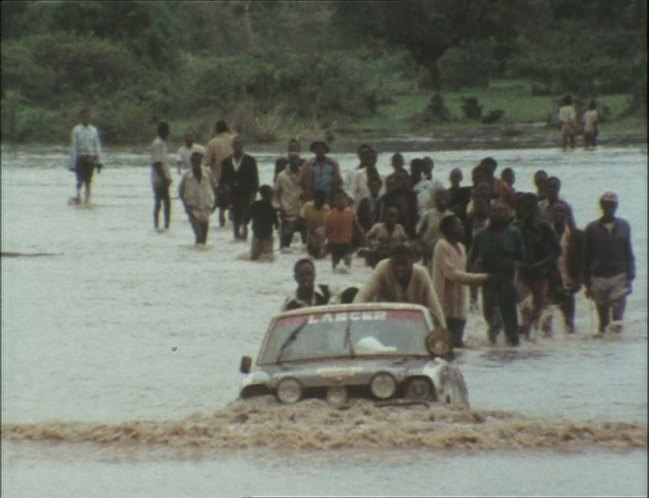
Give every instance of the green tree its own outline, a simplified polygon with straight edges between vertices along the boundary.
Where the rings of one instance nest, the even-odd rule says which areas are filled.
[[[370,35],[404,47],[410,52],[415,60],[427,70],[433,90],[440,90],[440,73],[438,62],[447,50],[465,43],[483,40],[495,40],[512,39],[516,34],[518,19],[526,8],[524,2],[514,2],[507,0],[405,0],[401,1],[369,2],[338,2],[336,12],[337,19],[350,32],[362,36]]]

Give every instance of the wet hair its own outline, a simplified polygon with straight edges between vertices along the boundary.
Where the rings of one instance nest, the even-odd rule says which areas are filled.
[[[404,161],[403,155],[402,154],[397,152],[398,153],[394,153],[391,158],[391,163],[395,161],[398,157],[399,158],[403,161]]]
[[[439,224],[439,229],[444,235],[448,237],[451,233],[451,228],[452,230],[453,225],[456,221],[460,221],[458,217],[453,215],[443,217]]]
[[[416,171],[422,172],[424,171],[425,163],[423,159],[419,158],[415,158],[410,161],[410,163],[411,171],[415,172]]]
[[[408,257],[413,258],[414,254],[412,249],[410,245],[403,243],[396,245],[391,252],[391,257],[407,256]]]
[[[529,193],[524,193],[519,202],[521,206],[530,203],[536,204],[538,201],[538,199],[536,195],[528,192]]]
[[[315,272],[315,266],[313,261],[309,258],[302,258],[297,261],[294,265],[293,270],[295,274],[297,274],[299,267],[305,264],[307,264],[311,266],[314,270]]]
[[[216,133],[220,133],[224,132],[229,131],[229,128],[225,120],[217,120],[214,125],[214,129]]]
[[[272,195],[272,188],[270,185],[264,184],[259,187],[259,192],[262,197],[268,197]]]
[[[357,149],[357,155],[360,155],[365,152],[370,151],[373,149],[367,144],[361,144]]]
[[[538,170],[534,173],[533,177],[536,184],[537,177],[538,178],[541,176],[545,176],[546,181],[548,176],[548,175],[546,171],[544,170]]]
[[[170,131],[168,122],[160,121],[157,126],[157,130],[158,136],[164,135],[168,135]]]
[[[498,166],[497,162],[494,158],[489,156],[490,157],[487,157],[483,158],[479,164],[479,166],[484,168],[486,172],[494,173]]]
[[[557,183],[557,184],[560,188],[561,184],[561,180],[558,177],[554,176],[550,177],[549,176],[546,180],[546,185],[551,182]]]

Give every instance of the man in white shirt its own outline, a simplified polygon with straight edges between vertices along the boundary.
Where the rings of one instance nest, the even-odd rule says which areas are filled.
[[[80,113],[80,117],[81,123],[74,127],[71,134],[71,159],[69,169],[76,172],[76,192],[75,203],[79,204],[81,201],[81,187],[85,184],[85,196],[84,203],[88,204],[90,199],[92,178],[95,167],[99,173],[102,167],[101,156],[101,146],[97,129],[90,124],[90,110],[83,108]]]
[[[151,145],[151,182],[154,193],[154,228],[158,231],[159,223],[159,215],[162,202],[164,205],[164,228],[168,230],[170,219],[170,202],[169,187],[172,182],[168,160],[168,153],[166,141],[169,135],[169,125],[165,122],[159,122],[157,129],[158,135]]]
[[[177,152],[178,159],[176,164],[178,174],[181,175],[191,170],[192,168],[191,159],[192,153],[199,152],[202,158],[205,154],[205,150],[203,146],[194,142],[194,136],[190,131],[184,134],[184,145],[179,148]]]

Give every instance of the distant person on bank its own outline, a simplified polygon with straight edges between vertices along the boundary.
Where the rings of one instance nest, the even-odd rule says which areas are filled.
[[[583,113],[583,127],[584,145],[586,149],[591,149],[595,148],[598,134],[598,127],[599,117],[595,100],[591,100],[586,111]]]
[[[84,203],[89,205],[91,193],[91,185],[95,168],[99,174],[102,168],[101,149],[101,144],[98,131],[94,126],[90,124],[91,118],[90,110],[84,108],[80,112],[79,116],[81,122],[73,128],[71,135],[71,156],[69,170],[76,172],[76,196],[74,200],[77,204],[81,203],[81,187],[85,186],[85,194]]]
[[[169,191],[172,180],[168,160],[168,154],[167,141],[170,131],[168,123],[164,122],[159,122],[157,129],[157,136],[151,144],[151,180],[154,196],[154,210],[153,214],[154,222],[154,229],[159,230],[159,215],[162,205],[164,205],[164,229],[169,229],[171,205]]]
[[[577,131],[577,118],[575,109],[572,103],[572,97],[569,95],[565,95],[562,100],[558,115],[558,119],[560,124],[564,152],[569,147],[573,150],[575,147],[575,135]]]
[[[203,155],[199,152],[193,152],[190,158],[192,169],[184,173],[179,185],[179,196],[187,214],[192,228],[195,234],[195,244],[200,245],[205,245],[209,228],[209,218],[215,207],[214,203],[215,199],[212,185],[211,172],[206,168],[202,167]]]

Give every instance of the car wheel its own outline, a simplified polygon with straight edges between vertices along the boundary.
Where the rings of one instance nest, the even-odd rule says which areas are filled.
[[[327,389],[326,398],[328,403],[334,406],[341,406],[345,405],[348,401],[349,397],[347,388],[344,386],[332,386]]]
[[[370,382],[370,389],[373,395],[379,399],[387,399],[392,397],[396,393],[397,387],[397,381],[393,376],[384,372],[382,372],[375,375]]]
[[[279,382],[276,392],[277,398],[283,403],[289,404],[297,402],[302,398],[303,388],[301,384],[297,379],[291,378],[285,378]]]
[[[406,387],[405,396],[408,399],[412,400],[421,401],[430,400],[432,397],[432,387],[431,383],[426,378],[416,377],[409,380]]]

